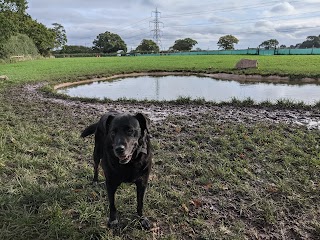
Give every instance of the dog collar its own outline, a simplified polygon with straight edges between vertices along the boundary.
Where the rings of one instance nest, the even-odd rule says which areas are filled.
[[[140,155],[138,154],[141,153],[147,154],[148,152],[147,151],[147,147],[145,142],[144,144],[139,146],[136,151],[137,152],[136,156]]]

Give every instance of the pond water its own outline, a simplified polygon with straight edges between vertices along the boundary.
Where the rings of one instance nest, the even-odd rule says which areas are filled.
[[[207,77],[201,77],[200,76],[164,76],[160,77],[148,76],[126,78],[109,81],[94,82],[89,84],[79,85],[57,90],[59,93],[63,93],[73,97],[97,98],[102,99],[106,98],[114,100],[121,98],[144,100],[174,100],[180,97],[189,97],[193,99],[203,98],[208,101],[213,101],[218,102],[225,101],[229,101],[233,98],[244,100],[250,98],[257,102],[267,101],[275,102],[280,99],[286,99],[298,102],[302,101],[308,104],[313,104],[320,100],[320,85],[312,84],[297,85],[289,84],[253,83],[242,83],[234,81],[219,80]]]

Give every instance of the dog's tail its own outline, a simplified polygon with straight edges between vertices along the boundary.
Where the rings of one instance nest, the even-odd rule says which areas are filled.
[[[94,123],[96,124],[93,124],[89,126],[81,133],[81,137],[83,137],[83,138],[92,134],[94,134],[97,128],[98,123]]]

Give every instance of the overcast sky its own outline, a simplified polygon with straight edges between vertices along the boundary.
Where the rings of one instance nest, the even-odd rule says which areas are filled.
[[[126,43],[129,50],[138,46],[142,39],[153,39],[154,19],[156,6],[161,13],[159,18],[160,24],[162,49],[167,49],[174,44],[175,40],[189,37],[199,42],[194,48],[209,49],[217,49],[217,43],[220,37],[229,34],[236,36],[240,42],[235,46],[238,50],[250,47],[256,47],[264,41],[273,38],[277,39],[280,43],[288,46],[303,42],[308,35],[320,35],[320,0],[292,0],[288,1],[272,0],[268,1],[264,0],[183,0],[89,0],[28,0],[29,9],[27,11],[33,18],[51,28],[53,23],[59,23],[65,27],[69,45],[81,45],[91,47],[94,39],[101,33],[108,31],[118,34]]]

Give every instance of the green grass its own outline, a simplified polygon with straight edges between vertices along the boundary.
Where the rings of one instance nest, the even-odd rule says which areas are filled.
[[[112,74],[132,72],[151,71],[176,71],[215,72],[221,72],[247,74],[275,75],[288,76],[295,78],[309,77],[320,78],[319,68],[320,56],[162,56],[160,57],[138,57],[82,58],[75,58],[53,59],[29,61],[12,64],[4,64],[0,65],[0,74],[8,76],[11,82],[15,83],[20,82],[46,80],[60,80],[65,81],[87,76],[108,76]],[[251,70],[241,71],[234,70],[235,63],[243,58],[250,58],[259,60],[259,68]]]
[[[154,164],[145,204],[145,213],[154,223],[153,231],[146,232],[142,230],[136,218],[135,188],[129,185],[122,185],[117,194],[117,205],[120,212],[120,227],[112,230],[106,227],[107,205],[106,192],[102,183],[97,186],[90,185],[93,172],[92,162],[93,138],[79,139],[80,131],[98,118],[95,109],[77,108],[71,105],[35,98],[22,91],[23,87],[17,83],[40,81],[64,81],[84,76],[105,75],[123,72],[161,70],[195,70],[200,71],[219,65],[219,71],[232,71],[233,61],[240,57],[215,56],[191,57],[68,59],[55,59],[0,65],[0,73],[10,76],[8,83],[1,83],[0,100],[0,239],[260,239],[264,238],[283,239],[319,239],[320,233],[320,136],[319,131],[281,124],[261,123],[244,124],[246,123],[219,122],[215,111],[198,114],[191,113],[187,116],[170,115],[162,122],[153,122],[151,130],[154,153]],[[307,70],[297,63],[301,70],[285,64],[283,56],[279,56],[284,62],[276,64],[277,57],[259,57],[260,68],[254,71],[265,74],[283,73],[300,76],[318,76],[319,72],[311,67]],[[320,61],[318,56],[295,56],[290,59],[303,59],[307,62]],[[186,109],[191,101],[187,98],[181,98],[179,104],[186,104]],[[290,103],[284,101],[277,103],[284,107],[292,108]],[[233,104],[242,108],[243,104],[234,99]],[[244,104],[253,105],[249,98]],[[269,60],[275,64],[266,66]],[[158,108],[162,103],[154,103]],[[101,183],[104,177],[100,174]]]

